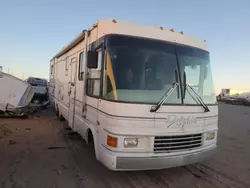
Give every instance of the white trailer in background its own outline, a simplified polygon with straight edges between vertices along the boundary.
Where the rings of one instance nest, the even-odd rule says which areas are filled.
[[[230,95],[230,89],[222,89],[221,96],[222,97],[229,97]]]
[[[205,41],[186,36],[182,32],[178,33],[161,27],[151,27],[113,20],[100,20],[89,29],[81,32],[79,36],[52,58],[50,65],[50,74],[49,87],[50,99],[58,113],[66,119],[73,130],[77,132],[89,143],[93,143],[95,150],[96,158],[111,170],[136,170],[159,169],[185,165],[203,160],[212,155],[216,147],[218,123],[218,108],[215,95],[208,50]]]
[[[31,101],[34,94],[34,91],[31,85],[26,82],[11,75],[3,72],[0,72],[0,111],[11,114],[16,115],[23,115],[26,111],[27,106],[28,106]]]
[[[223,101],[230,97],[230,89],[222,89],[219,95],[218,96],[217,100],[219,101]]]

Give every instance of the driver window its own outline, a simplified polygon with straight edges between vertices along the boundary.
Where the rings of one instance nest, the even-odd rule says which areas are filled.
[[[99,97],[100,91],[100,79],[101,75],[102,59],[102,50],[100,50],[102,49],[98,50],[98,68],[96,69],[89,69],[89,76],[87,80],[87,94],[90,96]]]

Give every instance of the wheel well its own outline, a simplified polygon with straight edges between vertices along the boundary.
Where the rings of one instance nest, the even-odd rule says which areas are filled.
[[[94,143],[94,140],[92,132],[89,128],[87,132],[88,144]]]
[[[58,112],[59,110],[59,108],[57,103],[55,103],[55,108]]]

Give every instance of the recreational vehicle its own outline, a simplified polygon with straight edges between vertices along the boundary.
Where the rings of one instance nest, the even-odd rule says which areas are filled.
[[[112,170],[141,170],[160,169],[186,165],[206,159],[213,154],[216,148],[218,124],[218,106],[214,89],[209,53],[206,41],[187,36],[183,33],[161,27],[152,27],[114,20],[100,20],[90,28],[82,31],[77,37],[54,56],[50,62],[50,75],[49,86],[50,100],[58,114],[66,119],[72,130],[79,133],[87,143],[94,147],[95,157],[108,168]]]

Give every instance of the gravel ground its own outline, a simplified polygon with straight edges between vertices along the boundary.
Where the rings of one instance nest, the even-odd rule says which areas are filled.
[[[79,135],[70,133],[66,128],[66,122],[60,122],[50,110],[44,110],[35,115],[25,119],[13,118],[0,118],[0,188],[80,188],[84,187],[97,188],[101,188],[105,187],[109,188],[134,187],[142,188],[146,187],[191,188],[205,188],[222,187],[245,188],[250,187],[250,149],[249,145],[250,137],[250,108],[248,107],[220,104],[219,109],[220,114],[219,123],[218,150],[216,155],[210,159],[202,163],[176,168],[154,171],[128,172],[113,172],[108,170],[101,164],[95,160],[92,150],[88,148]]]

